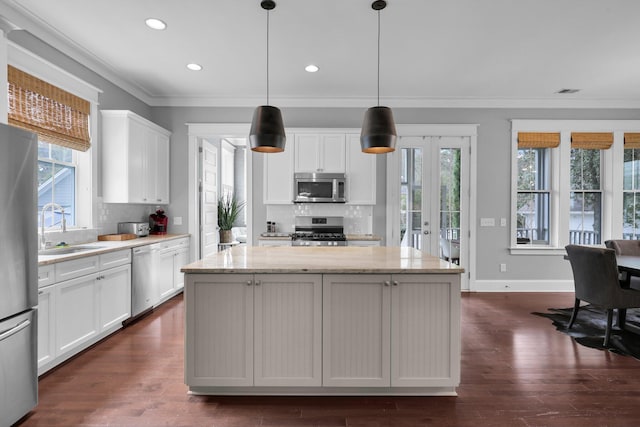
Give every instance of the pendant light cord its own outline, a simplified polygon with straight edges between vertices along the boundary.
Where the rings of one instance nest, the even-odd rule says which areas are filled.
[[[377,105],[380,106],[380,10],[378,10],[378,23],[377,46]]]
[[[267,99],[267,105],[269,105],[269,10],[267,10],[267,21],[266,48],[266,53],[267,51],[266,60],[266,77]]]

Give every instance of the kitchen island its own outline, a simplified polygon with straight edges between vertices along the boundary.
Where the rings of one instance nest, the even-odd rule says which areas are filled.
[[[411,248],[387,247],[258,247],[238,246],[182,267],[185,277],[186,323],[185,340],[185,381],[191,393],[204,394],[417,395],[454,395],[460,378],[460,274],[464,271],[459,267]]]

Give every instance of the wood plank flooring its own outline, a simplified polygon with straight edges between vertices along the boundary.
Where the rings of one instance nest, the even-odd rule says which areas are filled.
[[[221,427],[280,426],[357,426],[361,427],[447,426],[640,426],[640,361],[608,352],[582,347],[567,336],[556,331],[549,320],[529,314],[552,307],[570,307],[573,302],[573,293],[468,293],[462,297],[462,378],[457,397],[230,397],[189,395],[183,381],[183,329],[184,307],[182,296],[176,297],[147,317],[117,333],[40,379],[40,403],[19,425],[23,426],[206,426]]]

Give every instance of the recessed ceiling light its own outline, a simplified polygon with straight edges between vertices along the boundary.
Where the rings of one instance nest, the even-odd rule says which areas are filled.
[[[311,64],[305,67],[305,70],[310,73],[314,73],[318,71],[319,69],[319,67],[315,65]]]
[[[576,93],[580,91],[580,89],[572,89],[564,88],[566,89],[561,89],[556,92],[558,94],[571,94]]]
[[[153,29],[158,30],[162,30],[166,29],[167,26],[165,22],[159,19],[153,18],[147,18],[145,22],[147,26]]]
[[[199,71],[203,69],[204,68],[200,65],[196,63],[188,63],[186,67],[190,70],[195,71]]]

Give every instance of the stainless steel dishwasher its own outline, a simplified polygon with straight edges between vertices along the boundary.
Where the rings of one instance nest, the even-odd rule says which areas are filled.
[[[159,300],[159,291],[157,287],[156,275],[158,270],[159,254],[162,245],[158,243],[156,244],[148,245],[137,247],[133,249],[132,271],[132,317],[135,317],[151,309]]]

